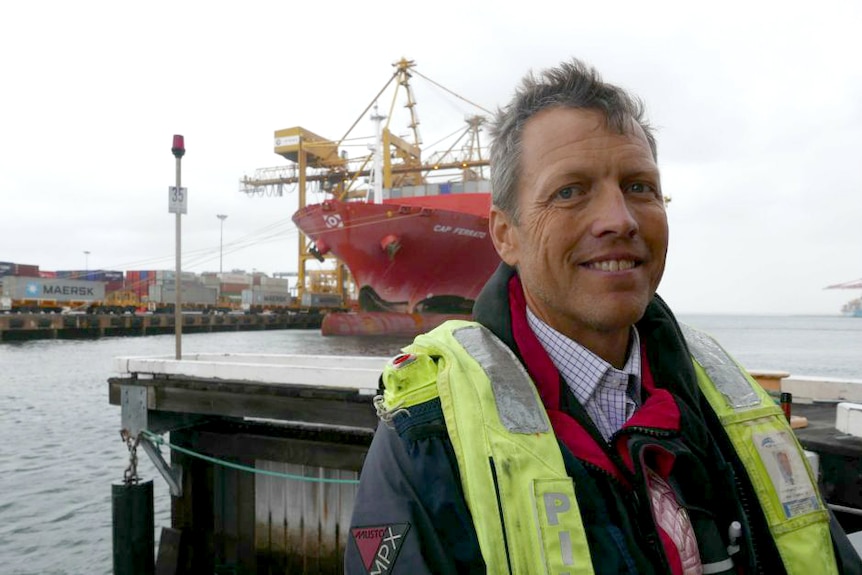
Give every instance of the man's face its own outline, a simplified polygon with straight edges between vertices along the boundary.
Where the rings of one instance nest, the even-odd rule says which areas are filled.
[[[663,274],[668,241],[668,228],[658,169],[642,129],[634,121],[622,136],[606,127],[603,116],[597,111],[549,107],[532,117],[526,124],[522,139],[521,176],[518,186],[519,221],[515,224],[507,215],[492,208],[491,229],[495,245],[504,262],[517,267],[530,309],[546,323],[602,356],[608,341],[626,346],[631,325],[641,317]]]

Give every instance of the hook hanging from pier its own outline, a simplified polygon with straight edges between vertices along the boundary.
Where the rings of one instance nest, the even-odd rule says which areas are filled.
[[[137,459],[133,447],[140,445],[168,484],[171,495],[177,497],[182,497],[182,467],[178,466],[172,468],[164,459],[160,451],[142,432],[148,428],[147,388],[135,386],[121,386],[121,421],[123,427],[121,433],[127,443],[134,437],[134,445],[130,445],[130,469],[127,469],[127,484],[130,478],[128,474],[131,470],[132,477],[137,483],[137,471],[136,467]]]

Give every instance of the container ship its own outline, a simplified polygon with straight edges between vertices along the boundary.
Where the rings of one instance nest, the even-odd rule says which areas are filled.
[[[858,297],[851,300],[842,306],[841,311],[842,315],[849,317],[853,317],[862,318],[862,297]],[[828,286],[824,289],[850,289],[857,290],[862,289],[862,278]]]
[[[850,301],[843,305],[841,310],[843,315],[849,317],[857,317],[862,318],[862,297]]]
[[[474,301],[485,282],[500,262],[488,233],[489,192],[388,199],[379,204],[330,200],[302,208],[293,215],[293,221],[314,243],[314,250],[321,255],[332,253],[349,268],[358,289],[358,303],[361,310],[371,312],[470,314]]]
[[[290,161],[287,167],[265,168],[241,180],[241,190],[250,195],[282,195],[284,189],[299,192],[299,208],[291,218],[304,235],[299,246],[299,288],[313,290],[307,279],[310,266],[331,264],[332,283],[356,307],[352,313],[326,315],[322,328],[324,335],[414,335],[452,317],[468,317],[479,291],[500,262],[489,235],[490,183],[485,174],[489,163],[479,140],[485,116],[471,115],[446,150],[423,157],[411,81],[416,72],[412,61],[401,59],[382,94],[390,83],[396,87],[390,114],[400,91],[405,95],[410,136],[400,138],[389,129],[389,117],[379,116],[375,99],[355,123],[355,127],[370,109],[375,135],[367,146],[371,153],[354,158],[348,157],[353,139],[330,140],[301,127],[275,131],[275,153]],[[318,202],[306,201],[315,193],[323,198]]]

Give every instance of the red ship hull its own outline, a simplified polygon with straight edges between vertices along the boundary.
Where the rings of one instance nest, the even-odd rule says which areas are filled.
[[[321,327],[321,334],[325,336],[397,336],[414,337],[419,334],[429,331],[446,321],[454,319],[463,320],[469,320],[471,315],[459,314],[415,313],[375,312],[350,312],[346,313],[329,313],[324,316]]]
[[[360,291],[360,307],[366,311],[383,311],[451,313],[469,313],[475,298],[500,261],[488,232],[488,212],[491,195],[484,193],[392,199],[381,204],[332,200],[302,208],[294,214],[293,221],[314,243],[321,254],[330,252],[348,267]]]

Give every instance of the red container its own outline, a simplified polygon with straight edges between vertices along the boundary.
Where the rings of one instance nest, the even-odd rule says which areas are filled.
[[[249,285],[244,283],[221,283],[219,286],[219,293],[222,295],[241,295],[243,290],[248,289]]]
[[[39,265],[16,264],[16,275],[20,277],[40,277],[39,272]]]
[[[155,271],[143,270],[126,271],[125,285],[125,289],[132,291],[137,297],[142,298],[147,297],[149,292],[149,286],[155,282],[156,276]]]
[[[124,285],[126,289],[132,289],[132,286],[138,282],[140,276],[138,271],[127,271],[125,277],[125,283]]]

